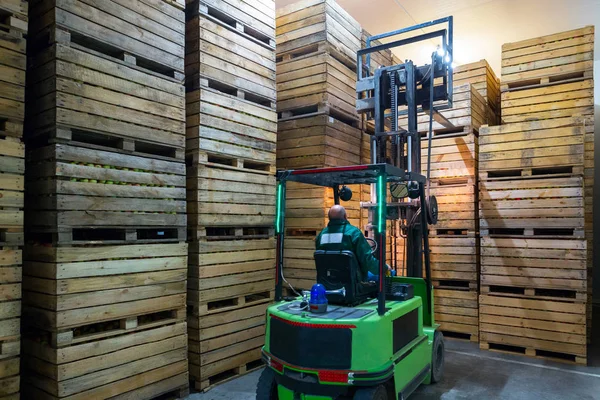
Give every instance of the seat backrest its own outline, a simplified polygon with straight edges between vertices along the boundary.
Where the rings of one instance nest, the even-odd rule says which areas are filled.
[[[337,250],[333,251],[317,250],[314,254],[317,272],[317,282],[321,284],[329,291],[345,288],[346,292],[346,296],[335,294],[327,295],[328,301],[333,304],[337,304],[352,305],[357,304],[365,300],[377,290],[375,283],[364,282],[365,278],[363,278],[355,254],[351,251],[346,250],[342,251]]]

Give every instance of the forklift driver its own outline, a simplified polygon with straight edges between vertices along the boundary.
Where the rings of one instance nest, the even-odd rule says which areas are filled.
[[[370,246],[360,230],[356,227],[352,226],[348,220],[345,208],[340,205],[334,205],[329,211],[328,215],[329,219],[328,226],[316,237],[316,250],[348,250],[353,252],[359,264],[362,276],[364,281],[378,280],[379,268],[379,261],[373,255]]]

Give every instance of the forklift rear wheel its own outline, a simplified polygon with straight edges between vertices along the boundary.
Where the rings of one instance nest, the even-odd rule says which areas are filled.
[[[440,381],[443,377],[444,371],[445,353],[445,349],[443,335],[441,331],[435,331],[432,352],[432,365],[431,382],[436,383]]]
[[[354,395],[353,400],[388,400],[388,396],[386,388],[381,385],[375,387],[367,388],[358,390]]]
[[[256,398],[258,400],[278,400],[278,395],[277,384],[275,378],[275,374],[272,369],[266,367],[263,371],[258,381],[257,387]]]

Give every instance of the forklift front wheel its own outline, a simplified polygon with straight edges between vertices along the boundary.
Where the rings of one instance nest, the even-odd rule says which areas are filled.
[[[275,379],[275,375],[274,371],[270,367],[266,367],[263,371],[258,381],[256,395],[256,400],[278,400],[278,395],[277,384]]]
[[[353,400],[388,400],[388,395],[385,386],[381,385],[375,387],[360,389],[354,394]]]
[[[445,349],[443,336],[442,332],[436,330],[434,334],[434,338],[432,352],[432,359],[431,382],[436,383],[440,381],[443,377],[444,371],[445,353]]]

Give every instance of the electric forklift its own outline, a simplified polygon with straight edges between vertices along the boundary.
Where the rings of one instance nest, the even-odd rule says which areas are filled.
[[[374,120],[375,131],[371,138],[371,165],[279,171],[277,175],[276,237],[277,241],[275,302],[266,312],[266,341],[261,353],[266,366],[258,382],[257,400],[372,400],[405,399],[420,385],[435,383],[442,379],[444,368],[444,339],[434,319],[434,299],[431,279],[428,226],[437,222],[438,209],[435,197],[429,195],[429,177],[421,174],[421,138],[417,128],[417,112],[429,113],[429,138],[431,142],[433,119],[440,120],[439,110],[452,107],[452,16],[373,37],[357,55],[357,110]],[[379,261],[379,276],[369,282],[361,274],[357,259],[351,251],[314,251],[317,280],[310,292],[296,292],[296,296],[283,297],[284,272],[283,267],[285,231],[286,185],[290,181],[331,188],[337,205],[353,196],[347,185],[371,184],[371,201],[360,205],[369,209],[369,225],[374,237],[369,239],[373,253]],[[372,76],[369,72],[370,53],[433,40],[441,42],[428,65],[417,67],[409,60],[399,65],[377,68]],[[406,276],[386,276],[386,224],[388,220],[400,221],[407,240]],[[404,38],[371,47],[371,41],[399,36]],[[407,113],[408,127],[398,127],[398,117]],[[429,151],[427,158],[428,172],[431,155]],[[432,30],[442,24],[442,29]]]

